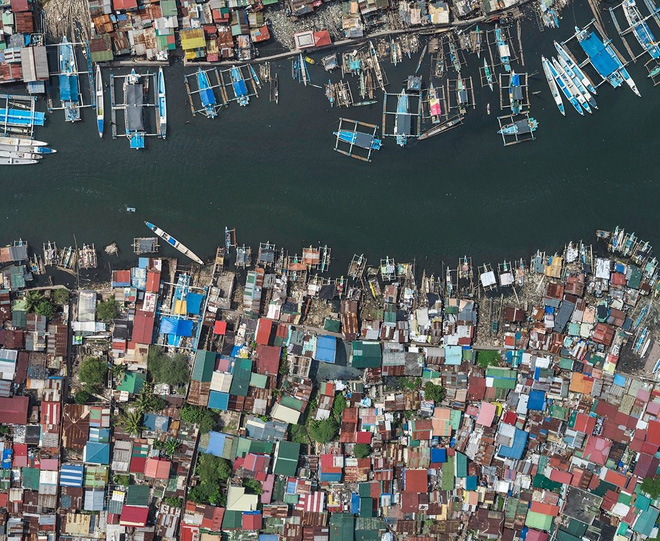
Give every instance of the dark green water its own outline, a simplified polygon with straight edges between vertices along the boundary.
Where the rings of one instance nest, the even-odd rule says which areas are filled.
[[[381,124],[381,105],[331,111],[322,91],[292,82],[289,62],[280,62],[280,105],[270,104],[266,92],[244,109],[234,103],[215,120],[191,116],[183,85],[183,65],[177,64],[167,72],[169,124],[167,141],[149,138],[146,151],[131,151],[126,138],[98,140],[93,110],[85,110],[81,124],[64,124],[62,112],[53,114],[35,136],[59,150],[36,166],[4,169],[4,187],[0,207],[5,242],[21,237],[36,246],[48,238],[64,245],[93,241],[99,247],[116,240],[125,259],[132,255],[132,238],[149,234],[142,221],[151,220],[206,258],[223,242],[224,225],[237,228],[237,240],[254,246],[267,239],[296,253],[304,244],[328,243],[337,261],[333,271],[340,274],[354,252],[364,252],[372,261],[387,254],[401,260],[411,259],[428,268],[465,254],[494,263],[504,258],[526,256],[539,247],[553,252],[570,240],[593,240],[594,229],[622,225],[658,245],[660,240],[657,161],[659,92],[644,75],[643,59],[629,68],[644,98],[639,99],[627,88],[601,87],[597,97],[600,110],[582,119],[567,105],[566,118],[559,116],[541,71],[540,54],[553,55],[552,41],[572,35],[574,9],[566,9],[560,29],[538,33],[534,20],[527,20],[523,37],[526,65],[515,70],[531,72],[530,90],[542,93],[532,97],[531,113],[540,123],[536,141],[504,148],[497,132],[497,94],[479,88],[476,56],[467,57],[477,90],[477,109],[468,113],[464,126],[401,150],[391,138],[368,165],[332,152],[338,116]],[[418,63],[415,57],[396,69],[386,63],[391,92],[396,92]],[[321,85],[328,77],[319,65],[309,67],[313,81]],[[583,5],[575,8],[577,22],[584,25],[592,18]],[[428,56],[421,72],[428,80]],[[493,115],[486,116],[486,102],[490,101]],[[126,205],[137,208],[135,215],[125,212]]]

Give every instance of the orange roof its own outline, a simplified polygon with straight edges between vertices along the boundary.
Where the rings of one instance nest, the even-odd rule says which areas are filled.
[[[536,512],[542,514],[552,516],[559,516],[559,507],[555,505],[552,505],[539,502],[533,501],[531,505],[530,511]]]
[[[624,474],[608,469],[605,476],[604,480],[609,483],[611,483],[621,488],[624,488],[626,484],[627,478]]]
[[[571,378],[571,382],[569,388],[570,391],[582,394],[590,394],[593,387],[594,379],[581,373],[573,372]]]
[[[144,474],[146,478],[147,477],[157,479],[168,479],[171,467],[171,464],[169,460],[161,459],[149,458],[146,462]]]

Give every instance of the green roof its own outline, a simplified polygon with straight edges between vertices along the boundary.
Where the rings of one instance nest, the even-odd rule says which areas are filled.
[[[341,329],[341,323],[339,320],[335,320],[330,318],[326,318],[324,322],[323,330],[331,332],[339,333]],[[265,2],[264,5],[266,5]]]
[[[454,489],[455,485],[454,468],[455,457],[449,457],[446,463],[443,464],[442,469],[442,477],[441,490],[449,491]]]
[[[251,378],[252,362],[250,359],[236,359],[233,371],[233,376],[229,394],[236,396],[247,396],[249,384]]]
[[[354,368],[377,368],[381,366],[382,362],[382,351],[380,343],[376,342],[354,341],[353,344],[353,351],[352,364]]]
[[[370,487],[370,483],[366,482],[363,482],[358,484],[358,493],[360,497],[370,497],[371,491]]]
[[[222,530],[233,529],[238,529],[242,528],[242,511],[226,510],[222,521]]]
[[[353,541],[355,528],[354,527],[355,520],[353,516],[347,513],[333,513],[330,517],[329,526],[330,530],[329,541]]]
[[[467,477],[467,457],[463,454],[457,452],[455,456],[456,462],[456,476],[460,478]],[[444,470],[443,473],[444,475]]]
[[[574,518],[571,518],[566,526],[563,527],[568,533],[581,539],[585,535],[588,528],[588,525],[581,521]]]
[[[276,474],[288,476],[295,476],[296,474],[300,451],[300,444],[292,442],[282,441],[279,444],[276,462],[273,471]]]
[[[282,405],[288,407],[297,411],[302,411],[304,406],[304,402],[291,396],[287,394],[284,394],[280,401]]]
[[[161,0],[160,4],[161,8],[162,16],[165,17],[176,17],[177,13],[176,0]]]
[[[148,506],[150,498],[150,485],[130,485],[128,488],[128,492],[126,498],[126,505],[139,506]]]
[[[263,374],[256,373],[252,373],[250,380],[250,386],[251,386],[263,389],[266,388],[267,382],[267,376]]]
[[[374,516],[373,503],[373,499],[369,497],[360,497],[360,503],[359,516],[361,517],[370,518]]]
[[[509,369],[492,367],[487,370],[487,377],[493,378],[493,386],[497,389],[515,389],[517,382],[517,377],[515,371]]]
[[[659,510],[651,506],[649,509],[641,512],[638,516],[632,527],[633,531],[646,536],[650,535],[659,516]]]
[[[542,474],[537,474],[533,479],[533,487],[537,488],[548,489],[557,492],[562,488],[562,484],[551,480],[547,477]]]
[[[22,487],[33,490],[38,490],[39,486],[40,470],[36,468],[24,467],[21,469],[22,479]]]
[[[192,378],[193,380],[203,382],[211,382],[212,376],[215,366],[216,353],[203,350],[197,350],[196,357],[193,369]]]
[[[125,391],[129,393],[135,394],[139,393],[143,386],[146,380],[146,375],[142,373],[132,372],[127,372],[124,376],[122,383],[116,388],[121,391]]]
[[[548,531],[552,525],[553,518],[551,515],[547,515],[537,512],[529,511],[526,518],[525,525],[528,527],[536,529]]]

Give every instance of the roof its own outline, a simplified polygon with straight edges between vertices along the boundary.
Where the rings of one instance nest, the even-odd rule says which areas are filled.
[[[193,380],[205,382],[210,382],[214,371],[216,358],[216,353],[204,350],[197,350],[195,361],[193,368],[192,377]]]
[[[377,368],[381,366],[382,362],[382,349],[379,342],[355,341],[353,343],[353,352],[352,363],[354,368]]]
[[[405,472],[405,485],[404,492],[415,493],[428,493],[428,469],[420,469],[416,470],[408,469]]]
[[[83,461],[87,463],[102,464],[109,464],[110,454],[110,447],[108,443],[101,443],[88,441],[84,448]]]
[[[330,363],[334,363],[336,357],[337,339],[330,336],[318,336],[316,340],[316,346],[314,354],[314,360]]]
[[[149,511],[149,507],[142,507],[126,505],[122,509],[120,520],[120,525],[124,526],[141,527],[146,526]]]
[[[136,343],[148,345],[152,343],[153,332],[154,328],[155,314],[152,312],[148,312],[141,310],[136,310],[133,327],[132,341]]]
[[[296,475],[298,462],[300,453],[300,444],[292,442],[282,441],[278,443],[277,455],[273,472],[273,473],[281,475],[294,476]]]
[[[605,438],[591,435],[588,438],[583,454],[583,458],[600,465],[605,465],[611,448],[611,442]]]
[[[256,365],[255,369],[257,373],[268,375],[274,375],[278,374],[281,352],[281,348],[276,346],[258,345],[256,352]]]
[[[168,479],[171,467],[171,461],[163,459],[149,458],[146,462],[144,474],[146,478],[147,477],[155,479]]]
[[[25,396],[16,396],[9,398],[0,398],[0,424],[8,424],[25,425],[27,421],[29,402],[29,397]]]

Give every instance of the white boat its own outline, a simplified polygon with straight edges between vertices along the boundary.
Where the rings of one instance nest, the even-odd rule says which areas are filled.
[[[0,158],[15,158],[23,160],[39,160],[43,158],[43,155],[37,153],[26,151],[17,151],[0,150]]]
[[[597,91],[595,87],[591,81],[564,48],[563,46],[556,41],[553,42],[560,58],[563,58],[581,80],[582,84],[589,90],[592,95],[597,95]]]
[[[96,104],[97,126],[100,139],[103,137],[104,125],[104,98],[103,81],[102,79],[100,65],[97,63],[96,70],[95,84]]]
[[[0,157],[0,165],[22,165],[33,164],[38,163],[38,160],[32,159],[23,159],[11,157]]]
[[[188,248],[176,239],[154,224],[144,221],[145,225],[171,246],[197,263],[201,265],[204,264],[203,260]]]
[[[580,78],[563,57],[559,56],[557,59],[560,65],[566,74],[571,80],[578,90],[585,98],[591,107],[595,109],[598,108],[595,100],[588,90],[583,84]]]
[[[545,57],[541,56],[543,70],[550,89],[551,93],[560,112],[565,117],[565,111],[563,101],[555,80],[550,69],[548,61]]]
[[[581,93],[567,74],[555,58],[553,58],[552,61],[553,66],[556,71],[566,85],[572,95],[576,98],[582,109],[589,113],[592,113],[591,107],[587,101],[585,96]]]
[[[0,144],[21,146],[32,147],[42,147],[47,146],[48,143],[36,140],[27,139],[27,138],[14,137],[0,136]]]
[[[159,128],[159,134],[161,138],[165,139],[167,130],[167,109],[166,96],[165,81],[162,66],[159,69],[157,80],[157,91],[158,95],[157,108]]]
[[[22,152],[28,152],[42,155],[47,154],[51,154],[56,153],[56,150],[48,147],[36,147],[15,145],[11,145],[0,142],[0,151],[19,153]]]

